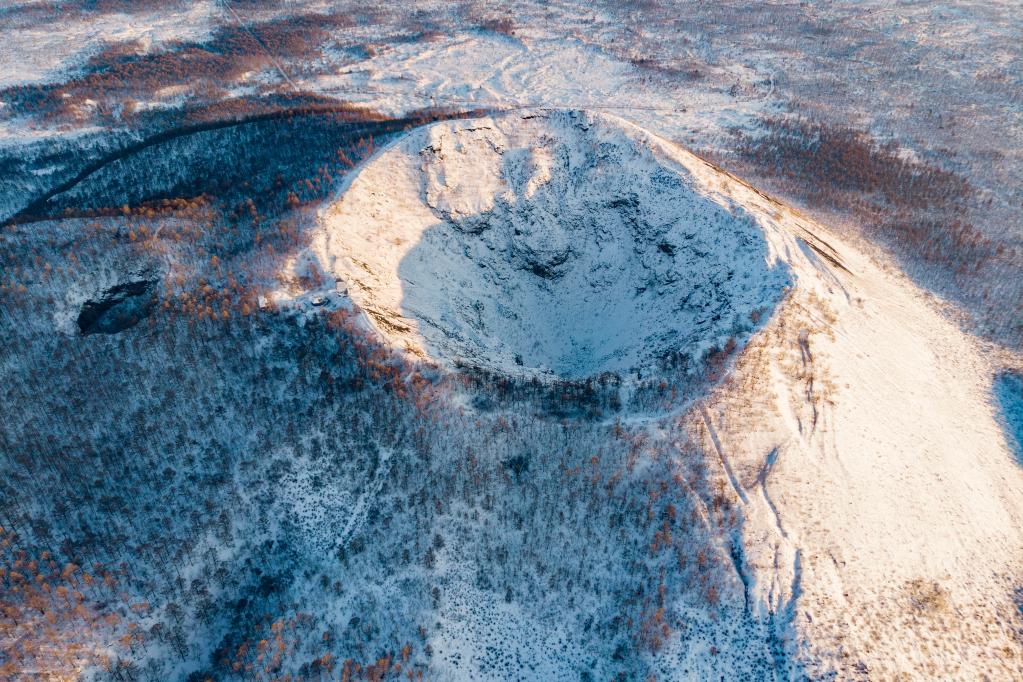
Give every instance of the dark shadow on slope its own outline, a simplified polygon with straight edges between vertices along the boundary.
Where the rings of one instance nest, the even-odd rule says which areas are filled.
[[[83,336],[96,333],[109,334],[117,333],[133,327],[149,315],[156,304],[155,280],[137,280],[116,285],[106,290],[98,298],[86,301],[82,306],[77,322],[80,332]]]
[[[993,388],[994,397],[1000,410],[1007,441],[1018,463],[1023,467],[1023,375],[1015,372],[1007,371],[999,374],[995,377]]]
[[[72,172],[63,171],[56,176],[67,175],[5,220],[4,224],[31,222],[70,215],[117,213],[125,206],[134,207],[162,200],[206,196],[232,202],[251,199],[261,213],[276,213],[298,202],[324,198],[332,183],[331,167],[348,169],[360,158],[356,149],[428,121],[464,116],[463,112],[420,111],[395,119],[340,103],[315,102],[286,107],[263,105],[268,110],[234,116],[230,110],[223,112],[228,118],[182,122],[131,142],[120,142],[112,135],[114,149],[83,162],[91,154],[72,146],[44,157],[49,171],[64,164],[79,167]],[[14,156],[0,158],[0,167],[29,178],[36,170]],[[90,147],[103,146],[91,139]]]

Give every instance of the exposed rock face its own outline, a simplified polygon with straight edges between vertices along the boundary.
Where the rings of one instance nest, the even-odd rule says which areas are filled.
[[[156,301],[154,290],[158,280],[137,280],[116,285],[104,291],[98,299],[85,301],[77,320],[78,327],[82,335],[118,333],[132,327],[149,315]]]
[[[369,164],[325,217],[324,258],[386,337],[444,363],[464,363],[511,374],[582,379],[602,373],[641,370],[663,356],[698,355],[711,346],[748,333],[753,318],[774,308],[789,281],[788,266],[772,259],[763,229],[752,214],[702,185],[662,142],[614,118],[582,112],[550,112],[440,123],[409,135]]]

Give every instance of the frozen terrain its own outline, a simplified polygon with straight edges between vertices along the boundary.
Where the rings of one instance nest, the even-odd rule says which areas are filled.
[[[0,9],[0,21],[4,22],[4,45],[0,53],[0,87],[49,81],[59,78],[87,55],[110,43],[138,41],[143,49],[157,49],[169,42],[204,36],[208,33],[211,18],[219,13],[214,8],[215,3],[204,0],[186,3],[138,3],[142,6],[135,12],[128,3],[106,3],[114,12],[83,13],[77,2],[68,2],[63,9],[55,3],[13,0]]]

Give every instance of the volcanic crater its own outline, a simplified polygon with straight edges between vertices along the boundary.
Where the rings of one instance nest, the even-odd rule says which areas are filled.
[[[446,366],[470,366],[515,376],[581,380],[608,373],[641,377],[666,357],[685,355],[695,358],[731,339],[740,342],[775,308],[791,281],[788,266],[772,254],[761,219],[693,173],[676,146],[617,118],[581,111],[542,111],[442,122],[412,132],[379,152],[357,172],[322,216],[319,256],[382,335],[394,344]]]

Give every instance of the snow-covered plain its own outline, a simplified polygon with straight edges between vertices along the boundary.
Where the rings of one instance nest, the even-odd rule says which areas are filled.
[[[302,86],[356,101],[385,112],[396,113],[423,106],[503,107],[557,107],[628,113],[631,119],[681,140],[697,134],[705,143],[719,138],[731,127],[748,127],[755,116],[781,112],[778,107],[760,94],[737,97],[730,89],[735,79],[754,82],[761,78],[752,68],[736,65],[717,73],[714,84],[673,83],[641,73],[635,66],[584,40],[581,36],[563,37],[539,29],[524,29],[514,37],[485,33],[461,33],[424,43],[383,44],[376,48],[374,57],[305,79]]]
[[[0,88],[19,85],[53,81],[65,75],[91,53],[108,44],[137,41],[142,49],[159,49],[164,43],[198,39],[208,34],[213,19],[221,14],[215,3],[205,0],[186,3],[171,3],[166,7],[153,6],[138,12],[80,13],[71,8],[62,9],[43,2],[26,2],[0,9],[0,19],[4,20],[4,44],[0,51]]]

